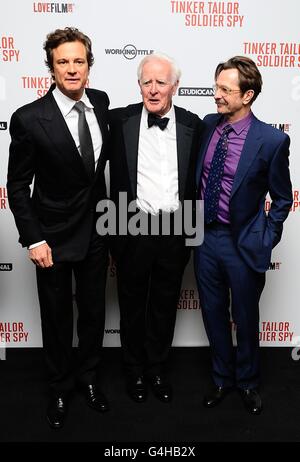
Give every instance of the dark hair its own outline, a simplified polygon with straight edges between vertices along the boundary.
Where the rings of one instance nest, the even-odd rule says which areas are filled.
[[[261,91],[262,87],[262,77],[254,61],[247,57],[243,56],[234,56],[225,62],[219,63],[216,69],[215,74],[215,81],[217,78],[221,72],[221,71],[231,69],[237,69],[239,77],[239,83],[240,89],[243,94],[248,90],[253,90],[254,92],[253,99],[252,97],[251,102],[253,102]]]
[[[93,65],[94,61],[92,50],[92,45],[91,41],[88,36],[84,34],[77,29],[72,27],[67,27],[63,29],[57,29],[53,32],[48,34],[45,42],[44,43],[43,48],[46,52],[47,59],[44,61],[52,73],[54,71],[53,64],[53,50],[62,44],[68,42],[72,42],[79,41],[85,46],[86,50],[88,66],[89,68]]]

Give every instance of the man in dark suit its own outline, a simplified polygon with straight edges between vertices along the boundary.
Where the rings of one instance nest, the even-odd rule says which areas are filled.
[[[195,164],[202,123],[198,116],[172,104],[172,97],[176,92],[179,83],[180,71],[171,59],[161,54],[153,54],[144,58],[138,67],[138,80],[142,96],[144,102],[112,110],[110,116],[111,143],[110,148],[110,178],[111,198],[120,210],[121,202],[127,206],[132,201],[136,201],[137,208],[145,219],[144,223],[150,223],[151,218],[157,218],[160,227],[164,218],[173,221],[174,213],[185,200],[193,201],[195,197]],[[119,235],[111,238],[111,251],[116,261],[120,312],[121,341],[127,378],[127,390],[131,398],[137,402],[144,402],[147,396],[147,384],[149,380],[155,396],[163,402],[169,402],[172,397],[172,388],[166,376],[166,364],[173,337],[177,306],[183,273],[190,254],[190,249],[185,246],[185,239],[183,235],[175,235],[171,222],[171,235],[163,235],[161,228],[157,235],[151,235],[150,227],[134,236],[135,232],[124,236]],[[150,233],[143,236],[144,231]]]
[[[287,217],[292,203],[292,192],[289,171],[289,136],[258,120],[251,111],[251,105],[261,91],[262,83],[261,75],[254,62],[250,58],[237,56],[217,66],[215,74],[215,98],[218,114],[207,115],[204,120],[206,125],[197,168],[197,179],[200,195],[204,201],[204,243],[195,251],[195,268],[204,322],[211,348],[214,388],[204,399],[204,406],[212,407],[220,403],[233,386],[237,387],[248,411],[258,415],[262,409],[262,401],[258,391],[259,375],[259,300],[265,284],[265,273],[269,267],[272,248],[280,241],[284,221]],[[232,330],[229,309],[231,299],[232,321],[236,324],[237,348],[235,353],[232,343]],[[265,199],[268,192],[272,200],[270,212],[265,214]]]
[[[103,237],[98,236],[95,226],[96,220],[95,211],[98,200],[106,197],[104,170],[106,159],[106,145],[108,136],[107,119],[109,100],[106,93],[85,88],[93,58],[90,39],[75,28],[66,28],[49,34],[44,46],[47,56],[47,63],[55,83],[44,97],[20,108],[12,115],[10,127],[11,140],[7,185],[9,202],[20,236],[20,243],[29,249],[29,257],[36,265],[37,282],[41,313],[43,343],[50,384],[50,398],[46,416],[51,427],[59,428],[63,425],[67,410],[68,396],[76,381],[86,395],[87,403],[96,410],[103,411],[108,409],[107,401],[97,386],[97,376],[104,329],[105,307],[105,289],[107,266],[107,246]],[[78,314],[77,330],[79,342],[76,369],[72,363],[73,315],[72,290],[72,273],[75,277]],[[34,184],[32,196],[29,188],[34,178]]]

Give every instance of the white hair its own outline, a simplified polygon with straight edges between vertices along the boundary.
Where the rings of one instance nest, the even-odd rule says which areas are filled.
[[[159,52],[156,52],[151,54],[144,57],[140,63],[138,67],[137,72],[138,80],[140,81],[141,80],[142,72],[144,65],[149,62],[154,61],[163,61],[167,62],[171,65],[172,79],[172,84],[176,83],[180,79],[181,75],[181,71],[180,69],[174,60],[174,59],[163,53]]]

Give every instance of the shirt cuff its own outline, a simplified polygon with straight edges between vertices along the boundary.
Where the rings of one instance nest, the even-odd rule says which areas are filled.
[[[34,248],[46,243],[46,241],[44,240],[33,244],[28,247],[28,250],[34,249]]]

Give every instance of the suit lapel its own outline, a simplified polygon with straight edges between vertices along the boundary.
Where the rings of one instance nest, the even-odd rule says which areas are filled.
[[[55,148],[55,150],[61,158],[63,163],[67,165],[78,174],[83,175],[86,179],[86,174],[82,160],[72,136],[62,114],[57,105],[50,91],[46,96],[44,102],[44,106],[39,119],[42,127],[46,133],[49,139],[49,142],[53,144]]]
[[[102,146],[98,161],[96,170],[96,174],[97,174],[100,167],[101,161],[103,156],[102,155],[105,149],[106,141],[107,143],[108,131],[107,116],[104,111],[103,107],[99,105],[93,96],[93,94],[87,89],[86,88],[86,92],[91,102],[94,107],[94,112],[101,132],[102,138]]]
[[[133,114],[129,115],[129,117],[123,120],[123,133],[125,146],[125,150],[128,168],[129,177],[132,193],[132,197],[136,199],[137,189],[137,166],[138,153],[139,135],[141,118],[142,108],[142,103],[138,108],[138,112]]]
[[[262,144],[262,139],[260,131],[259,123],[258,119],[254,118],[248,132],[240,158],[235,176],[231,193],[231,199],[239,187],[247,172],[252,163],[257,155]]]
[[[138,104],[133,107],[128,114],[128,117],[123,120],[123,132],[128,169],[131,188],[133,197],[136,198],[137,190],[137,178],[138,156],[139,135],[142,110],[143,104]],[[178,171],[179,199],[183,201],[189,165],[194,132],[193,128],[188,126],[189,120],[185,120],[180,109],[175,106],[176,120],[177,153]]]
[[[216,116],[216,117],[213,123],[207,127],[205,132],[203,135],[203,141],[202,141],[199,153],[198,158],[196,169],[196,185],[199,185],[202,173],[203,164],[208,147],[211,140],[211,138],[221,118],[221,116]]]
[[[183,202],[186,184],[186,183],[190,161],[191,151],[191,147],[193,140],[194,129],[185,125],[179,121],[177,119],[178,108],[175,107],[176,117],[176,127],[177,149],[178,173],[179,201]]]

